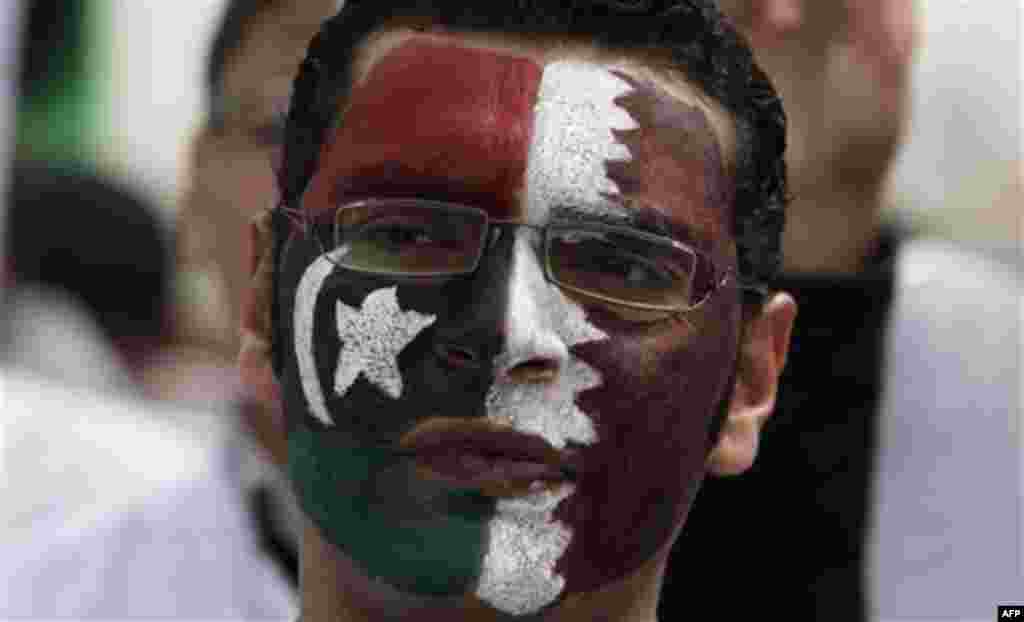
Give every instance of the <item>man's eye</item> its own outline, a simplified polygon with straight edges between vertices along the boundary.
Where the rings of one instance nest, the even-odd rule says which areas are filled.
[[[602,289],[628,287],[651,288],[668,288],[673,286],[674,276],[670,271],[647,258],[623,249],[598,241],[584,241],[569,245],[574,252],[563,253],[563,267],[575,275],[577,279],[593,279],[592,284]]]
[[[664,270],[644,259],[636,256],[621,252],[614,254],[605,253],[593,256],[591,266],[577,266],[577,269],[589,269],[593,271],[598,271],[621,280],[624,284],[632,286],[668,286],[671,282],[671,276]]]
[[[375,227],[363,233],[365,239],[396,249],[422,247],[434,245],[442,245],[443,240],[439,239],[434,231],[423,226],[400,224],[390,224]]]
[[[549,238],[546,260],[550,276],[560,285],[576,293],[615,304],[632,305],[652,309],[668,309],[686,306],[690,299],[695,264],[693,255],[671,246],[653,243],[648,239],[616,232],[558,231]]]

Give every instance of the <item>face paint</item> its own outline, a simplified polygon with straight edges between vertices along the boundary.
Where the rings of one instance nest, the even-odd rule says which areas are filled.
[[[568,348],[608,337],[588,322],[581,308],[568,300],[544,278],[526,231],[516,235],[506,326],[506,347],[496,360],[497,378],[486,398],[487,419],[522,432],[539,436],[555,448],[562,449],[570,442],[582,445],[593,444],[597,439],[592,420],[574,404],[579,393],[601,384],[600,374],[586,363],[569,356]],[[575,492],[572,485],[564,484],[556,491],[542,490],[521,499],[502,499],[497,502],[497,515],[491,521],[483,571],[477,593],[482,600],[507,613],[520,614],[534,612],[555,601],[564,589],[565,578],[555,572],[555,565],[571,543],[572,530],[552,517],[556,506]],[[538,356],[553,357],[562,368],[551,383],[526,383],[509,378],[508,370]]]
[[[554,206],[568,206],[600,212],[623,212],[622,205],[610,197],[617,192],[616,185],[605,174],[606,162],[630,158],[630,151],[614,139],[612,132],[635,128],[636,124],[627,112],[616,105],[615,100],[629,92],[629,84],[600,66],[576,61],[559,61],[546,65],[539,92],[527,176],[527,213],[531,222],[543,223]]]
[[[531,60],[484,50],[473,50],[429,39],[410,39],[376,62],[366,79],[353,90],[341,125],[325,146],[320,159],[324,167],[311,182],[302,206],[314,212],[332,207],[347,198],[419,196],[479,206],[488,210],[494,218],[513,218],[518,214],[532,126],[532,112],[542,68]],[[345,151],[345,157],[334,157],[339,150]]]
[[[293,321],[296,358],[303,392],[309,409],[315,418],[325,425],[333,425],[333,421],[326,408],[322,387],[316,372],[316,366],[313,356],[313,339],[314,307],[319,293],[324,281],[334,268],[333,259],[338,259],[344,255],[345,249],[339,249],[333,253],[334,257],[326,256],[318,258],[304,273],[299,283],[295,300],[295,316]]]
[[[477,495],[448,491],[422,484],[407,498],[384,497],[389,491],[412,488],[413,470],[394,449],[375,442],[354,417],[353,402],[365,404],[367,392],[387,403],[399,400],[406,394],[398,359],[419,333],[430,328],[435,316],[402,309],[397,288],[370,288],[369,293],[347,291],[339,296],[339,272],[334,263],[347,251],[343,249],[317,257],[303,270],[294,298],[295,367],[287,369],[284,383],[287,412],[307,410],[322,426],[313,427],[306,421],[293,426],[289,438],[289,470],[304,511],[372,577],[386,577],[391,584],[414,593],[441,596],[462,593],[479,573],[485,523],[494,503]],[[368,426],[373,427],[372,416],[383,404],[370,408]],[[323,390],[332,376],[335,380],[332,393]],[[336,323],[324,322],[333,309]],[[334,373],[330,373],[332,360],[338,363]],[[337,376],[352,378],[338,384]],[[317,246],[306,240],[307,251]],[[295,395],[295,387],[301,387],[301,398]],[[300,257],[294,266],[306,263]],[[356,382],[361,375],[367,382]]]
[[[567,484],[556,490],[542,490],[520,499],[503,499],[498,502],[497,515],[490,519],[482,572],[476,592],[480,599],[502,612],[514,615],[534,613],[555,601],[563,592],[566,580],[555,572],[555,565],[570,544],[572,533],[565,525],[553,519],[553,513],[558,504],[573,493],[574,487]]]
[[[364,374],[368,380],[393,398],[399,398],[402,393],[403,383],[397,364],[397,356],[419,332],[434,322],[436,317],[399,309],[395,287],[374,291],[364,300],[362,308],[357,310],[338,300],[336,312],[339,338],[344,345],[338,361],[334,389],[338,395],[344,396],[359,375]]]
[[[299,278],[294,323],[297,364],[284,375],[286,399],[300,387],[306,399],[288,401],[301,420],[292,435],[293,475],[304,506],[329,541],[373,578],[425,599],[471,593],[494,609],[517,616],[540,611],[569,594],[588,592],[625,578],[664,546],[688,508],[702,476],[710,420],[724,395],[736,348],[737,296],[726,291],[686,318],[641,325],[623,320],[605,307],[582,307],[544,278],[536,231],[503,228],[473,275],[443,282],[401,281],[324,268],[309,247],[289,258],[284,282]],[[468,203],[496,218],[541,224],[566,207],[581,220],[629,219],[654,213],[720,255],[719,261],[732,261],[718,144],[699,108],[671,99],[656,87],[591,62],[563,60],[543,66],[525,57],[458,46],[436,38],[414,37],[385,53],[352,92],[344,118],[326,145],[302,206],[317,220],[340,201],[374,197],[417,197]],[[395,450],[401,438],[438,418],[484,422],[518,431],[580,457],[578,477],[509,500],[423,477],[413,460]],[[359,343],[370,308],[387,308],[374,330],[400,324],[388,348],[355,347],[349,353],[340,342]],[[544,381],[524,382],[515,370],[542,364],[556,371]],[[439,355],[454,344],[458,357]]]
[[[322,400],[336,425],[329,434],[301,422],[291,434],[289,456],[301,503],[329,540],[368,574],[410,593],[433,599],[473,591],[481,576],[488,525],[495,514],[495,500],[417,479],[413,463],[393,451],[401,434],[422,419],[441,415],[482,416],[490,375],[452,373],[436,360],[429,347],[418,347],[416,339],[396,360],[404,385],[398,400],[381,401],[388,396],[373,384],[356,379],[344,394]],[[343,199],[368,197],[421,196],[486,206],[494,217],[515,217],[526,164],[532,109],[541,68],[527,59],[416,41],[396,49],[376,64],[364,83],[353,91],[345,121],[326,146],[321,168],[304,196],[303,206],[315,219]],[[356,309],[369,292],[394,285],[380,279],[359,279],[336,269],[316,295],[296,298],[297,308],[305,304],[304,316],[320,318],[304,353],[297,337],[306,331],[296,316],[297,369],[286,370],[285,394],[289,385],[323,385],[340,350],[331,346],[337,328],[321,326],[338,302]],[[500,310],[503,292],[478,296],[459,284],[440,293],[436,287],[402,286],[396,292],[402,310],[453,322],[455,309],[468,310],[467,299],[482,300]],[[323,277],[318,266],[302,282]],[[425,336],[441,332],[437,324],[425,328]],[[344,158],[331,157],[334,148],[345,152]],[[464,78],[452,84],[453,74]]]
[[[617,185],[620,199],[666,214],[700,232],[719,238],[723,235],[722,224],[730,221],[731,193],[725,178],[725,171],[718,143],[705,115],[699,108],[679,101],[651,82],[635,79],[622,72],[615,72],[630,88],[629,93],[616,98],[617,105],[635,121],[633,130],[612,129],[615,137],[628,152],[629,157],[619,161],[608,161],[606,174]]]
[[[668,542],[676,526],[683,520],[701,480],[708,447],[708,426],[725,398],[736,352],[738,305],[734,292],[724,292],[684,320],[668,319],[647,326],[628,323],[601,307],[588,309],[588,318],[610,335],[608,339],[578,344],[572,354],[598,371],[603,381],[578,395],[576,405],[593,420],[599,441],[581,450],[585,466],[574,494],[556,509],[555,518],[570,527],[574,538],[555,568],[567,578],[567,593],[587,592],[621,578],[640,567]],[[613,109],[618,113],[604,115],[602,125],[619,149],[602,147],[592,152],[607,154],[601,164],[601,179],[615,188],[601,193],[605,203],[630,214],[632,221],[666,223],[669,234],[720,255],[716,259],[726,265],[733,260],[726,232],[729,215],[720,153],[706,116],[698,107],[676,100],[655,85],[614,70],[604,79],[620,81],[621,89],[598,89],[599,99],[576,107],[591,111]],[[565,115],[587,118],[567,105]],[[573,183],[586,185],[587,179],[566,175]],[[552,126],[570,126],[556,117]]]

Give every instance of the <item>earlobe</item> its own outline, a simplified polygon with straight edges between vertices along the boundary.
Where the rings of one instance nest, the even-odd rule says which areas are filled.
[[[779,377],[785,365],[793,322],[797,311],[796,303],[788,294],[779,293],[772,296],[754,317],[748,320],[740,347],[735,386],[731,397],[728,415],[716,444],[708,458],[708,470],[717,475],[734,475],[744,472],[752,466],[758,450],[760,431],[774,409]]]

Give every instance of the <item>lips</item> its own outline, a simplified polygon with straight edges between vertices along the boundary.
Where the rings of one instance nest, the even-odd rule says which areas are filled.
[[[454,487],[475,489],[489,496],[504,497],[525,495],[574,481],[579,473],[578,454],[570,450],[558,450],[538,436],[529,435],[485,421],[442,418],[436,418],[425,421],[403,436],[398,444],[415,458],[418,473],[424,478],[440,481]]]

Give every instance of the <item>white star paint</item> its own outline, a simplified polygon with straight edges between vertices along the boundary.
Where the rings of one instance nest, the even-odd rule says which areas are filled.
[[[583,310],[546,281],[527,231],[518,231],[508,294],[510,303],[506,319],[507,347],[495,362],[498,377],[486,397],[487,418],[510,426],[519,431],[540,436],[557,448],[564,448],[570,440],[584,445],[596,442],[597,436],[593,423],[574,402],[581,391],[601,385],[600,374],[584,362],[573,358],[567,350],[574,345],[607,338],[606,334],[587,321]],[[520,614],[534,612],[553,602],[564,589],[565,579],[555,572],[555,564],[568,548],[572,534],[568,527],[552,517],[556,507],[575,490],[571,485],[565,485],[553,492],[546,490],[518,499],[502,499],[497,502],[497,513],[488,526],[488,544],[477,594],[482,600],[507,613]],[[536,356],[545,356],[558,362],[559,372],[553,383],[526,383],[513,381],[504,372]]]
[[[307,404],[313,416],[325,425],[331,426],[335,424],[327,411],[320,380],[317,373],[313,352],[314,315],[316,303],[324,282],[334,269],[335,265],[348,251],[348,247],[342,247],[320,256],[307,268],[300,280],[296,293],[293,320],[296,359],[300,378]]]
[[[402,381],[394,359],[412,338],[405,342],[390,356],[392,369],[388,364],[389,357],[386,353],[398,342],[401,335],[412,332],[412,337],[435,320],[434,316],[427,316],[413,311],[402,313],[397,307],[396,288],[378,290],[369,294],[363,303],[364,312],[360,313],[340,302],[336,310],[339,320],[339,335],[344,342],[335,377],[335,391],[341,377],[345,391],[364,369],[368,378],[392,397],[400,397],[402,390]],[[326,278],[333,272],[335,265],[349,250],[346,246],[319,257],[306,269],[297,287],[293,318],[296,361],[303,392],[312,415],[324,425],[333,426],[334,422],[327,410],[321,381],[317,372],[313,351],[314,319],[316,304]],[[351,380],[345,385],[346,374],[351,374]],[[344,322],[344,330],[341,321],[342,316],[351,319]],[[345,357],[346,350],[350,350],[353,355]],[[365,332],[359,333],[359,326],[365,327]]]
[[[398,354],[423,330],[435,322],[436,316],[401,310],[397,298],[397,287],[376,290],[365,297],[361,309],[355,309],[338,300],[336,307],[337,327],[342,346],[335,375],[334,390],[337,395],[344,396],[360,374],[392,398],[399,399],[403,390],[403,382],[397,362]]]
[[[544,222],[551,207],[561,205],[604,212],[622,213],[622,208],[606,198],[605,194],[617,194],[617,185],[605,176],[605,162],[611,160],[629,160],[632,156],[626,147],[615,140],[611,130],[637,129],[638,125],[627,111],[615,104],[614,99],[631,91],[631,87],[603,66],[579,61],[564,60],[549,64],[545,67],[534,111],[535,116],[527,170],[527,214],[530,221],[539,224]]]

